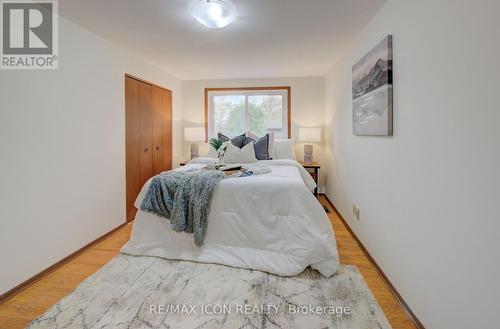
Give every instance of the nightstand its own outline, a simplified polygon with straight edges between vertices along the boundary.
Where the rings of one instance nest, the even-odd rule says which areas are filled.
[[[312,161],[314,162],[309,163],[305,163],[302,161],[298,161],[310,174],[314,180],[317,186],[314,191],[314,194],[317,198],[318,190],[318,181],[319,173],[318,175],[319,170],[321,167],[319,163]]]

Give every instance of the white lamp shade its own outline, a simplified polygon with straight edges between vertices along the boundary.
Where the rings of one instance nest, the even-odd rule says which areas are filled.
[[[308,128],[302,127],[304,128],[299,128],[299,136],[298,141],[301,142],[308,142],[317,143],[321,142],[321,128]]]
[[[205,128],[203,127],[185,127],[184,130],[184,140],[187,142],[201,142],[205,140]]]

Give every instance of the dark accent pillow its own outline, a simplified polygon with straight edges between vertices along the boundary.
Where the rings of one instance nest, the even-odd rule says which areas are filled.
[[[240,135],[236,136],[231,139],[225,135],[219,132],[218,135],[219,140],[220,140],[223,142],[229,141],[230,140],[232,144],[238,147],[238,148],[242,148],[244,146],[243,143],[243,142],[245,138],[245,134]]]
[[[253,139],[249,137],[245,137],[243,141],[243,146],[253,141],[254,143],[255,157],[259,160],[268,160],[270,159],[269,154],[269,134],[267,134],[260,138],[256,141]]]

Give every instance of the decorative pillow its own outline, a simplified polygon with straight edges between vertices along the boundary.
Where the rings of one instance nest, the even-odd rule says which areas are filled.
[[[268,148],[269,150],[269,134],[266,134],[266,135],[259,139],[255,140],[254,139],[250,137],[246,137],[243,141],[243,145],[247,145],[247,144],[252,142],[254,143],[255,157],[259,160],[266,160],[270,159],[269,153]]]
[[[245,145],[243,145],[243,141],[245,138],[245,134],[240,135],[236,136],[231,139],[225,135],[219,132],[218,135],[218,137],[222,142],[231,141],[231,143],[239,148],[241,148]]]
[[[213,146],[209,145],[209,148],[207,157],[210,158],[218,158],[218,153]]]
[[[275,142],[274,147],[275,159],[296,159],[294,148],[294,140],[290,139],[276,139]]]
[[[275,136],[274,132],[269,132],[268,135],[269,135],[268,142],[268,152],[267,150],[268,155],[268,159],[273,159],[274,157],[274,146]],[[256,141],[258,141],[260,138],[255,134],[249,131],[247,131],[246,134],[246,136],[251,138]]]
[[[237,146],[228,143],[226,150],[224,154],[224,164],[247,163],[256,162],[257,160],[255,157],[254,144],[255,143],[251,142],[239,149]]]

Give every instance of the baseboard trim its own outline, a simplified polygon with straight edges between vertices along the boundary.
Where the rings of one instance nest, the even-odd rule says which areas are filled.
[[[60,260],[54,264],[48,267],[32,277],[23,282],[1,295],[0,296],[0,305],[16,295],[28,287],[41,279],[50,273],[61,267],[93,246],[101,242],[112,234],[120,230],[126,226],[129,222],[124,222],[117,227],[108,232],[87,244],[81,248]]]
[[[326,194],[320,192],[320,195],[324,196],[329,205],[344,224],[347,229],[351,235],[359,245],[363,252],[376,269],[378,273],[397,301],[407,314],[410,319],[415,326],[419,329],[426,329],[410,308],[382,270],[357,236],[352,230],[346,221],[333,204]]]

